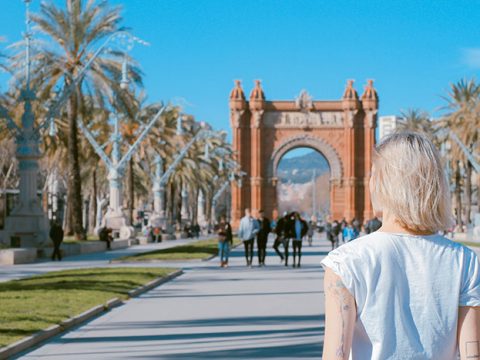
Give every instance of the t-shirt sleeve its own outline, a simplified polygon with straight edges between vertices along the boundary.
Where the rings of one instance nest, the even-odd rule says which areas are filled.
[[[459,303],[460,306],[480,306],[480,265],[479,260],[477,256],[472,250],[468,249],[465,254],[463,271],[462,278],[462,286],[460,294]]]
[[[358,282],[353,266],[354,261],[349,251],[345,251],[346,249],[346,245],[344,245],[330,252],[327,257],[322,260],[321,263],[324,268],[326,267],[330,268],[333,272],[341,278],[343,284],[354,298],[357,298],[359,289]]]

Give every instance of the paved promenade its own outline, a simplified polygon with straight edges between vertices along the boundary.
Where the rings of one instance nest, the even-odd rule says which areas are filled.
[[[158,243],[152,243],[145,245],[137,245],[122,249],[66,257],[61,261],[50,261],[50,259],[43,259],[31,264],[11,265],[0,265],[0,282],[42,274],[52,271],[72,269],[97,267],[112,266],[128,266],[124,264],[114,265],[110,264],[110,260],[125,256],[178,246],[197,241],[199,239],[183,239],[179,240],[169,240]],[[173,262],[169,262],[170,266],[181,265]],[[212,238],[212,236],[200,237],[200,239]],[[139,264],[142,266],[150,266],[147,264]],[[135,264],[131,264],[130,266],[140,266]]]
[[[51,341],[42,347],[21,357],[25,359],[85,359],[91,357],[98,359],[257,359],[265,358],[288,359],[317,359],[321,357],[324,320],[322,281],[323,275],[319,263],[329,249],[325,240],[316,239],[314,247],[305,246],[301,269],[287,268],[279,263],[279,259],[270,250],[267,259],[267,266],[263,268],[245,268],[242,248],[235,249],[232,254],[231,265],[228,269],[218,268],[218,258],[208,262],[189,263],[184,275],[141,296],[136,298],[81,327]]]

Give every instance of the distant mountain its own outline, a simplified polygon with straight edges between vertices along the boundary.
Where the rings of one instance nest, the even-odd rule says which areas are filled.
[[[328,163],[324,157],[317,152],[312,150],[312,152],[295,157],[285,159],[284,158],[280,161],[277,172],[280,183],[286,183],[290,182],[296,184],[303,184],[311,181],[315,169],[316,173],[316,176],[319,176],[330,171]]]

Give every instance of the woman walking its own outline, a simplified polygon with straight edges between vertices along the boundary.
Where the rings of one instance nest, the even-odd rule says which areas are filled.
[[[228,267],[228,261],[231,243],[232,243],[232,232],[231,225],[227,222],[225,217],[223,215],[218,226],[218,246],[220,262],[220,267]]]
[[[452,220],[449,189],[438,153],[431,141],[422,135],[414,133],[396,133],[385,138],[375,149],[370,187],[374,213],[383,215],[383,224],[379,230],[333,250],[322,262],[325,268],[324,288],[325,292],[326,321],[323,359],[420,359],[455,360],[459,349],[461,359],[480,359],[480,265],[476,254],[468,248],[443,237],[437,233],[451,226]]]

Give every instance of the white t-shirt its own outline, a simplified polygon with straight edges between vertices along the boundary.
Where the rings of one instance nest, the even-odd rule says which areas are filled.
[[[357,318],[354,330],[352,349],[350,360],[382,359],[404,359],[413,360],[418,359],[453,360],[457,359],[457,322],[459,306],[480,306],[480,265],[476,254],[468,248],[438,235],[420,236],[375,232],[346,244],[334,250],[322,261],[322,265],[330,268],[340,277],[346,287],[354,297],[357,305]]]

